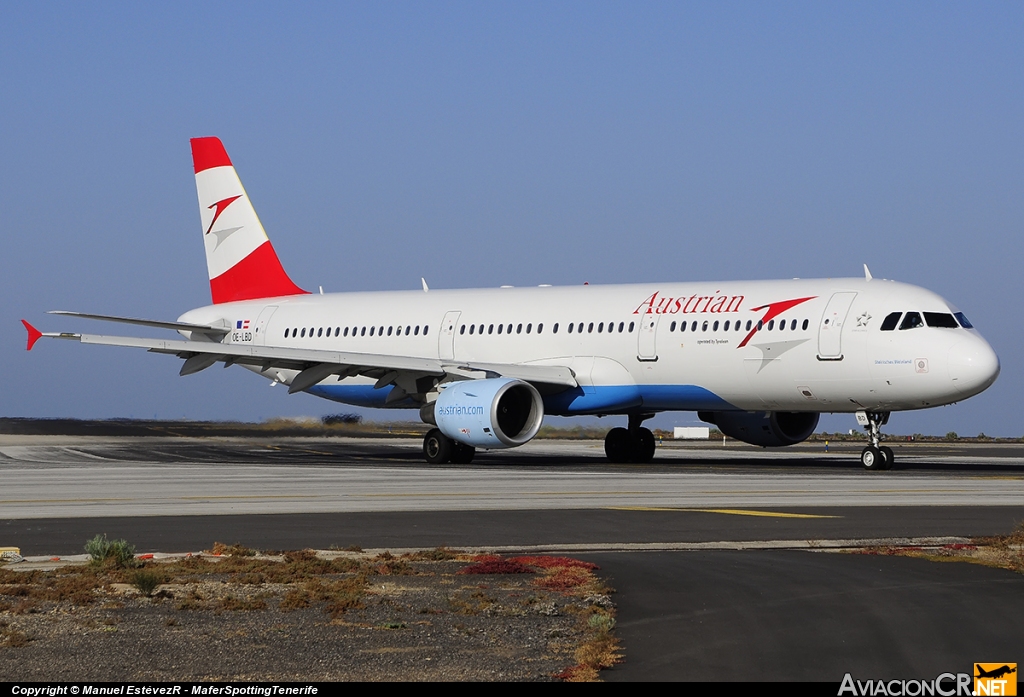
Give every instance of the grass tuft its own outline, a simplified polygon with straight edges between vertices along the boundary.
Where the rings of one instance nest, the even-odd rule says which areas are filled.
[[[94,565],[105,565],[117,568],[132,568],[138,563],[135,557],[135,547],[123,539],[115,540],[108,540],[106,535],[97,535],[85,543],[85,551],[89,554]]]

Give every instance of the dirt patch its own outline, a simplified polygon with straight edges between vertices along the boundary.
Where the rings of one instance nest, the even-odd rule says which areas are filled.
[[[0,680],[186,681],[381,680],[479,680],[534,681],[599,679],[599,670],[621,660],[610,589],[596,576],[596,565],[569,558],[478,556],[445,549],[405,555],[302,551],[255,555],[249,549],[217,547],[222,556],[207,554],[169,560],[140,560],[126,568],[105,564],[66,566],[51,570],[15,571],[19,564],[0,568]]]

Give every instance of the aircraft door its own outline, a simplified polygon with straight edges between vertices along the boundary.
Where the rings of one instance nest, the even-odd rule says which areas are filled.
[[[640,322],[638,337],[638,360],[650,362],[657,361],[658,357],[656,349],[656,336],[660,315],[652,313],[643,315]]]
[[[268,325],[271,317],[278,308],[278,306],[267,306],[261,312],[257,319],[253,339],[253,343],[259,345],[266,345],[266,336],[268,329]]]
[[[462,311],[449,311],[445,315],[440,328],[438,343],[439,358],[442,360],[454,360],[455,356],[455,351],[454,344],[458,322]]]
[[[837,361],[843,359],[841,339],[843,326],[850,308],[857,294],[856,292],[838,292],[833,294],[826,307],[819,326],[818,345],[818,359],[823,360],[833,360]]]

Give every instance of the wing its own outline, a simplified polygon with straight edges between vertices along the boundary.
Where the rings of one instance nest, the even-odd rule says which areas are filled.
[[[205,336],[207,340],[170,340],[91,334],[40,332],[23,320],[29,335],[29,348],[41,337],[73,340],[81,343],[146,349],[152,352],[176,355],[185,360],[179,374],[190,375],[223,361],[226,365],[238,364],[257,368],[259,372],[288,371],[277,376],[278,381],[288,384],[290,393],[307,390],[333,374],[341,378],[359,375],[377,379],[375,387],[380,388],[393,384],[402,388],[401,396],[427,391],[411,388],[420,378],[467,379],[490,377],[509,377],[558,390],[578,387],[573,371],[567,367],[517,364],[489,364],[453,361],[421,357],[225,343],[226,334],[220,334],[220,328],[93,315],[75,314],[80,317],[118,321],[155,327],[192,330]]]

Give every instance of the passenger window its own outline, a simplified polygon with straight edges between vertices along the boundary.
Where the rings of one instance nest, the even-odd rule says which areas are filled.
[[[460,329],[460,335],[464,335],[466,330],[466,326],[464,325],[462,325]]]
[[[542,333],[543,329],[543,323],[539,323],[538,326],[538,334]]]
[[[752,321],[750,320],[749,319],[746,323],[746,330],[749,331],[751,330],[752,325]]]
[[[405,332],[405,336],[409,336],[411,331],[411,326],[407,325]]]
[[[531,333],[532,329],[532,323],[528,323],[526,329],[526,333],[529,334]]]
[[[493,334],[494,330],[494,326],[495,325],[492,324],[488,325],[488,333],[489,335]]]
[[[676,329],[677,325],[676,321],[673,321],[670,325],[669,331],[673,333]]]
[[[513,329],[513,325],[511,324],[509,324],[507,328],[507,334],[511,334]]]
[[[360,336],[365,336],[366,334],[367,329],[364,325],[364,327],[362,327],[360,332]]]
[[[558,322],[553,325],[552,332],[555,334],[557,334],[559,326]]]
[[[723,329],[723,331],[728,331],[730,327],[730,321],[727,320],[724,324]]]
[[[962,327],[966,329],[971,329],[974,327],[966,317],[964,313],[960,312],[956,312],[954,315]]]
[[[588,326],[588,333],[592,333],[594,329],[594,323],[590,322]]]
[[[306,333],[306,329],[302,327],[300,336],[303,338],[305,337]]]
[[[775,321],[776,320],[770,320],[767,326],[767,330],[770,331],[774,329]]]
[[[472,335],[474,334],[475,329],[475,325],[470,325],[469,328],[469,334]]]
[[[504,325],[500,324],[497,327],[497,332],[499,335],[503,333],[503,329]]]
[[[808,328],[809,324],[809,320],[805,319],[802,324],[802,329],[806,331]]]
[[[582,333],[583,331],[584,324],[582,323],[583,322],[579,323],[577,327],[577,331],[578,333]]]
[[[428,325],[424,325],[423,331],[423,335],[426,336],[428,332]]]
[[[603,333],[604,324],[602,321],[598,326],[598,333]]]
[[[719,321],[716,320],[713,325],[712,329],[717,332],[719,327]]]
[[[418,336],[419,334],[420,329],[419,325],[416,325],[414,328],[414,336]]]
[[[375,327],[372,327],[371,325],[370,330],[370,334],[369,334],[371,337],[374,336],[375,331]]]
[[[708,329],[709,324],[708,321],[704,321],[702,327],[702,332],[706,332]]]
[[[687,321],[686,323],[685,321],[680,323],[680,332],[685,332],[687,328]]]
[[[944,313],[924,312],[925,323],[930,327],[947,328],[958,328],[959,326],[954,318],[952,314]]]
[[[786,322],[785,320],[781,320],[779,326],[779,331],[784,331],[786,327]]]
[[[570,323],[567,330],[569,334],[573,333],[574,325],[573,323]]]
[[[624,323],[622,322],[620,322],[618,326],[618,332],[621,333],[623,332],[624,328]]]
[[[918,312],[908,312],[905,316],[899,328],[901,330],[911,329],[924,326],[923,320]]]
[[[392,336],[393,330],[394,328],[391,326],[390,325],[387,329],[387,336]]]
[[[284,332],[284,338],[288,338],[290,329],[288,328],[286,328]]]
[[[759,320],[757,323],[756,327],[758,331],[761,331],[763,328],[763,320]]]
[[[790,330],[795,332],[797,325],[797,320],[793,319],[791,322]]]
[[[484,332],[484,325],[482,324],[480,325],[479,326],[478,333],[482,335]]]
[[[630,322],[628,329],[629,333],[632,333],[634,330],[634,326],[635,326],[634,322]]]
[[[521,322],[520,324],[518,324],[516,328],[516,333],[521,335],[523,326]]]
[[[900,317],[902,316],[902,312],[893,312],[886,316],[881,325],[880,330],[883,331],[891,331],[895,329],[899,322]]]

